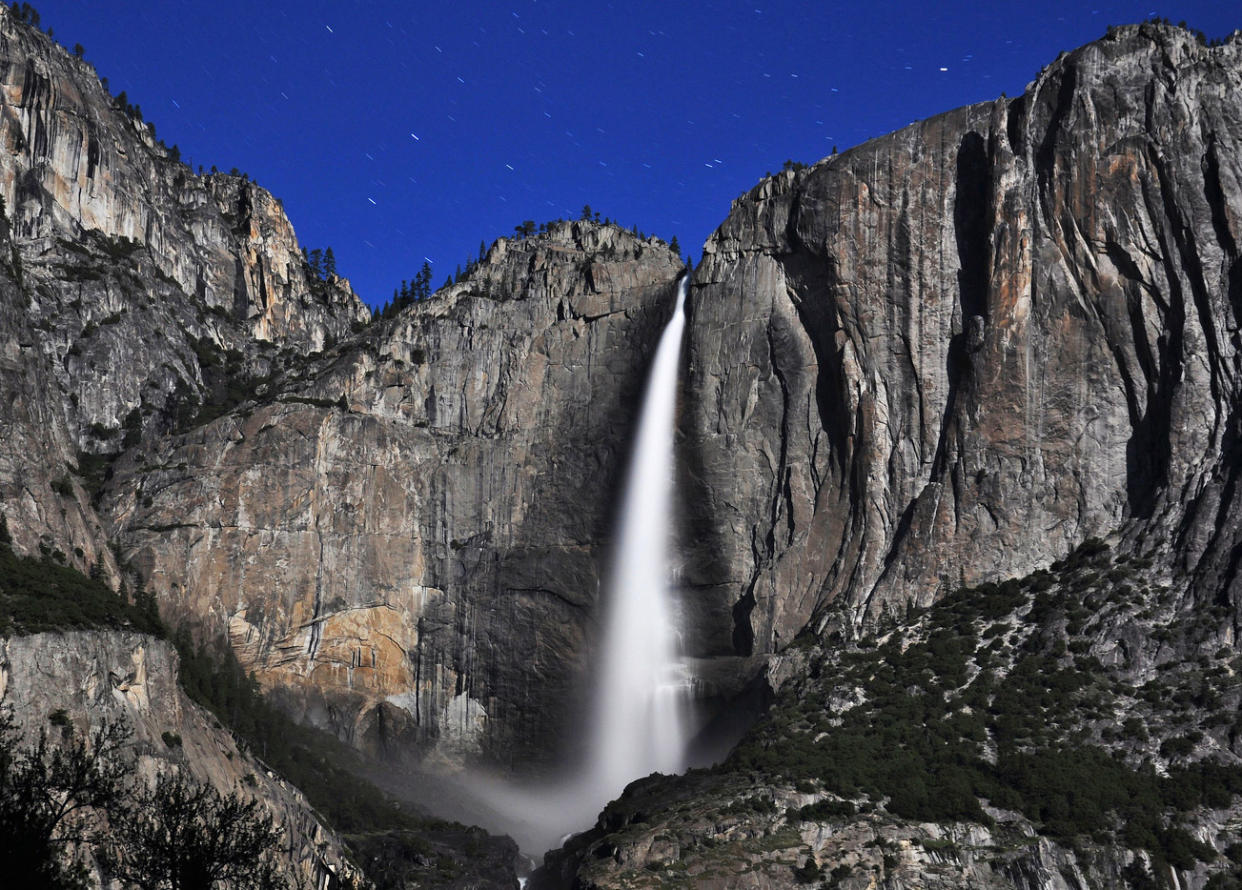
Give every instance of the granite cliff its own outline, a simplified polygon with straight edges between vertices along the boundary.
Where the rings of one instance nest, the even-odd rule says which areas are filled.
[[[31,742],[41,728],[50,729],[49,718],[86,736],[103,722],[122,722],[133,731],[125,749],[137,781],[150,781],[158,775],[177,769],[225,794],[243,790],[261,802],[284,833],[283,875],[296,886],[325,886],[330,881],[357,877],[357,869],[347,860],[339,837],[323,826],[303,796],[238,745],[213,716],[187,699],[177,683],[178,660],[169,643],[138,633],[81,631],[0,638],[0,701],[21,718],[27,742]]]
[[[1242,47],[1237,39],[1210,48],[1177,27],[1123,27],[1048,66],[1020,97],[966,107],[913,125],[802,170],[779,173],[735,201],[728,219],[707,242],[693,291],[684,433],[690,508],[687,579],[697,597],[733,608],[732,646],[740,653],[778,651],[829,604],[848,605],[853,621],[865,623],[927,604],[960,584],[1020,575],[1056,560],[1090,535],[1116,534],[1162,548],[1193,602],[1236,601],[1234,491],[1242,231]]]
[[[190,623],[204,638],[227,634],[242,662],[296,714],[373,752],[412,753],[455,768],[477,755],[506,764],[558,761],[560,732],[577,707],[617,482],[650,348],[668,311],[682,260],[661,241],[593,222],[555,223],[536,238],[497,241],[465,280],[374,326],[345,279],[312,274],[278,201],[243,176],[193,173],[155,138],[153,128],[108,94],[90,66],[0,10],[0,70],[5,92],[0,194],[4,199],[4,359],[0,371],[10,431],[0,448],[0,503],[20,552],[47,552],[119,584],[126,572],[155,592],[169,621]]]
[[[717,621],[700,621],[701,647],[720,653],[774,653],[765,672],[776,702],[734,753],[711,772],[635,782],[590,831],[550,856],[539,886],[918,887],[1237,886],[1242,750],[1236,641],[1242,615],[1238,584],[1237,442],[1242,201],[1242,38],[1210,46],[1185,30],[1155,23],[1121,28],[1047,66],[1021,96],[951,111],[804,168],[772,176],[735,202],[694,276],[682,448],[686,489],[684,597]]]
[[[668,312],[680,261],[665,245],[594,223],[561,223],[539,238],[497,242],[469,278],[338,346],[273,388],[264,400],[120,463],[103,503],[123,550],[158,592],[169,614],[205,620],[227,631],[240,658],[297,713],[371,750],[420,752],[452,767],[480,754],[506,764],[548,763],[561,754],[556,743],[577,699],[617,480],[650,349]]]
[[[639,783],[551,861],[541,880],[594,888],[638,883],[778,887],[821,880],[848,887],[985,886],[1043,888],[1175,880],[1180,887],[1227,886],[1241,815],[1233,791],[1242,726],[1218,715],[1239,707],[1237,439],[1242,264],[1242,39],[1208,47],[1184,30],[1152,24],[1123,28],[1048,65],[1022,95],[956,110],[763,182],[736,201],[693,275],[679,432],[681,596],[704,686],[724,698],[758,676],[778,705],[716,772]],[[575,753],[565,727],[580,705],[618,485],[649,354],[668,313],[682,262],[664,243],[597,222],[554,223],[536,237],[498,240],[463,280],[375,324],[343,278],[312,275],[277,200],[242,176],[194,175],[107,94],[91,68],[1,9],[0,306],[0,504],[20,552],[42,551],[117,585],[142,578],[167,620],[220,636],[289,712],[366,750],[454,769],[478,761],[540,771]],[[1026,761],[1072,745],[1116,759],[1119,784],[1196,775],[1191,792],[1152,781],[1139,790],[1173,801],[1132,837],[1103,802],[1095,835],[1037,805],[1047,788],[1016,778]],[[898,735],[949,793],[895,796],[889,774],[832,771],[824,754],[864,718],[873,725],[926,727],[957,759]],[[913,719],[891,695],[929,703]],[[1211,774],[1227,798],[1202,790]]]
[[[105,543],[110,533],[89,504],[114,455],[185,424],[203,408],[227,399],[226,372],[269,373],[282,356],[305,354],[341,337],[370,316],[344,279],[318,280],[308,271],[291,225],[276,198],[241,176],[196,175],[154,139],[154,130],[109,96],[92,68],[6,9],[0,10],[0,197],[3,201],[5,335],[0,373],[6,405],[6,434],[0,442],[0,502],[20,547],[31,551],[39,544],[61,550],[83,570],[99,560],[114,579],[118,569]]]

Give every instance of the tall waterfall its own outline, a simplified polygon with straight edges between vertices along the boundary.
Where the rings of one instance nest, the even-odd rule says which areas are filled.
[[[675,411],[681,343],[685,324],[684,305],[688,287],[688,274],[679,283],[675,310],[658,344],[644,399],[619,517],[618,544],[604,596],[604,633],[592,699],[586,759],[580,769],[547,787],[521,788],[475,778],[469,785],[504,822],[489,826],[513,835],[527,852],[536,853],[557,845],[567,833],[587,829],[608,801],[617,797],[628,783],[655,771],[674,773],[685,768],[686,712],[690,704],[691,679],[688,668],[679,658],[679,634],[669,594],[669,541],[672,527]]]
[[[674,432],[679,363],[685,320],[684,307],[689,275],[679,281],[676,306],[658,344],[644,398],[619,518],[619,537],[605,603],[605,618],[598,682],[595,691],[588,780],[609,796],[616,796],[627,783],[654,771],[673,773],[684,768],[685,739],[684,714],[689,684],[688,671],[679,656],[679,634],[670,598],[668,549],[673,509]]]

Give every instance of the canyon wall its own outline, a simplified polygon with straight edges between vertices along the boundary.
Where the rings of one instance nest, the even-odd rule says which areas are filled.
[[[207,636],[227,634],[241,660],[297,715],[373,751],[415,754],[457,768],[473,757],[548,764],[562,758],[565,723],[580,703],[619,480],[651,348],[669,311],[682,260],[662,242],[606,223],[557,223],[530,240],[500,240],[462,282],[369,328],[369,314],[341,277],[312,275],[278,200],[241,175],[196,175],[122,102],[111,98],[90,65],[0,9],[1,191],[5,206],[1,278],[5,332],[0,381],[11,432],[0,446],[0,503],[20,552],[40,551],[118,583],[129,572],[158,594],[165,618]]]
[[[280,862],[283,876],[298,886],[325,886],[330,879],[357,876],[357,869],[347,861],[339,838],[323,826],[302,794],[238,746],[231,734],[210,714],[186,698],[177,682],[178,658],[168,642],[133,632],[80,631],[0,638],[0,701],[17,719],[26,743],[33,743],[41,729],[56,732],[48,719],[55,715],[59,725],[87,738],[104,723],[122,723],[132,731],[120,754],[130,765],[131,781],[153,785],[157,776],[177,771],[226,795],[236,793],[258,800],[282,833]]]
[[[38,30],[22,24],[8,8],[0,9],[0,193],[3,207],[0,285],[5,336],[0,357],[0,388],[6,408],[6,434],[0,441],[0,508],[8,515],[19,549],[59,550],[83,570],[99,561],[115,581],[118,569],[105,544],[108,533],[90,504],[115,455],[186,425],[202,405],[221,401],[226,367],[211,360],[227,356],[233,373],[269,374],[280,361],[323,348],[365,322],[370,315],[344,279],[312,276],[279,201],[243,176],[197,175],[155,139],[152,125],[144,124],[109,95],[89,64],[74,57]]]
[[[160,596],[167,613],[226,628],[240,658],[298,714],[371,750],[412,751],[453,767],[481,754],[505,763],[547,763],[558,759],[566,721],[578,708],[619,481],[651,349],[670,310],[681,261],[666,247],[610,225],[559,223],[537,238],[498,241],[469,277],[333,350],[258,405],[166,442],[160,452],[118,464],[117,483],[104,504],[126,552]]]
[[[844,605],[857,623],[901,615],[961,585],[1028,572],[1061,556],[1088,536],[1120,534],[1161,546],[1191,600],[1224,597],[1235,605],[1238,335],[1242,298],[1242,46],[1236,39],[1210,47],[1183,29],[1148,24],[1121,28],[1046,67],[1022,96],[963,108],[918,123],[801,170],[783,171],[736,200],[728,218],[708,242],[693,284],[684,446],[688,492],[686,596],[734,616],[730,643],[738,653],[776,651],[814,617]]]

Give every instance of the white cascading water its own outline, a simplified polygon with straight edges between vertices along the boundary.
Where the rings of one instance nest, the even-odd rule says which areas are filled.
[[[617,795],[629,782],[653,772],[674,773],[684,769],[685,743],[684,713],[689,691],[688,672],[679,652],[679,635],[670,598],[668,554],[673,507],[674,435],[680,354],[685,322],[684,306],[689,275],[680,280],[675,310],[659,341],[643,401],[631,464],[624,491],[614,563],[607,594],[598,683],[596,687],[587,780],[608,798]]]
[[[680,280],[674,313],[659,341],[644,396],[631,463],[623,495],[613,567],[604,595],[604,629],[592,699],[593,703],[585,764],[565,781],[538,788],[521,788],[475,778],[467,783],[503,821],[489,826],[513,835],[525,851],[533,855],[560,844],[569,833],[587,829],[607,802],[617,797],[628,783],[653,772],[674,773],[685,769],[687,718],[692,685],[689,669],[679,657],[679,636],[669,590],[669,543],[672,530],[675,410],[688,274]]]

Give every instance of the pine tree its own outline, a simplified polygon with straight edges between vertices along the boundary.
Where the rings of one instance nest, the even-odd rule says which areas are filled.
[[[310,251],[309,258],[309,264],[312,275],[316,278],[323,278],[322,272],[323,252],[320,248],[316,248]]]
[[[432,273],[430,264],[425,260],[415,280],[414,291],[414,298],[418,300],[427,299],[431,294],[431,277]]]
[[[323,260],[323,264],[325,277],[335,276],[337,272],[336,263],[333,248],[329,247],[324,251]]]
[[[669,244],[670,249],[680,257],[681,256],[681,252],[678,240],[678,238],[674,235],[670,241]]]

